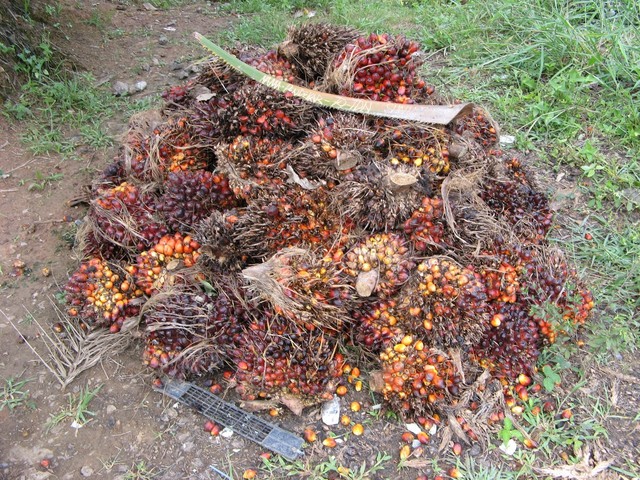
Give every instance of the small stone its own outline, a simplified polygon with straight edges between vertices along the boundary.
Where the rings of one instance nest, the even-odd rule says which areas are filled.
[[[146,89],[147,87],[147,82],[143,80],[136,82],[134,86],[136,92],[140,92]]]
[[[189,73],[185,70],[180,70],[182,71],[177,72],[176,77],[179,79],[183,80],[189,77]]]
[[[111,415],[115,413],[117,411],[117,407],[114,405],[111,404],[106,407],[106,411],[107,415]]]
[[[93,468],[87,465],[86,465],[81,468],[80,473],[83,477],[88,477],[92,476],[94,472]]]
[[[168,37],[164,35],[161,35],[158,40],[158,42],[160,45],[164,45],[168,44]]]
[[[160,66],[160,62],[158,58],[154,57],[152,60],[153,67],[154,66]]]
[[[405,424],[405,428],[410,432],[416,435],[422,432],[422,430],[420,426],[418,424],[414,423],[408,423],[410,424]]]
[[[113,86],[115,96],[125,96],[129,94],[129,86],[126,82],[116,81]]]
[[[514,144],[516,139],[515,136],[509,135],[500,135],[500,144],[503,145],[509,145]]]
[[[191,441],[187,442],[182,445],[182,450],[187,453],[188,453],[194,449],[195,447],[195,443]]]
[[[338,425],[340,418],[340,398],[335,394],[333,399],[323,404],[321,412],[323,424],[324,423],[327,425]]]
[[[176,60],[177,61],[173,61],[170,65],[170,70],[173,71],[177,71],[182,69],[182,63]]]

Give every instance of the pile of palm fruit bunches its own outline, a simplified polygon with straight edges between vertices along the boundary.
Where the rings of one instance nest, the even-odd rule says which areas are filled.
[[[118,332],[132,320],[144,334],[143,362],[163,376],[207,379],[222,373],[243,400],[296,398],[308,405],[327,400],[344,381],[345,351],[359,351],[381,378],[383,400],[405,418],[433,415],[465,398],[473,408],[485,387],[475,382],[482,374],[501,384],[508,406],[527,397],[540,352],[569,326],[584,323],[594,302],[562,255],[545,241],[553,220],[548,200],[523,162],[499,151],[497,124],[479,107],[444,126],[325,109],[258,84],[213,58],[192,82],[166,90],[162,121],[132,129],[117,157],[93,183],[89,210],[78,240],[84,259],[65,287],[69,314],[89,326]],[[232,51],[243,62],[288,83],[349,97],[407,104],[447,104],[418,73],[422,62],[419,44],[400,36],[361,33],[347,28],[313,24],[291,28],[286,41],[270,51],[253,48]]]

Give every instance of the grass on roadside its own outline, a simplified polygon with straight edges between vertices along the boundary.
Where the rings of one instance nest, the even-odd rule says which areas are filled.
[[[33,404],[30,400],[30,392],[25,387],[27,383],[31,381],[30,379],[19,379],[15,377],[9,377],[4,380],[0,393],[0,412],[6,408],[11,412],[22,406],[33,407]]]
[[[89,410],[89,405],[94,398],[102,388],[102,384],[93,389],[87,388],[81,388],[77,394],[68,394],[68,405],[59,412],[51,415],[46,425],[48,431],[49,431],[64,421],[71,420],[73,425],[79,428],[91,421],[91,417],[96,414]]]

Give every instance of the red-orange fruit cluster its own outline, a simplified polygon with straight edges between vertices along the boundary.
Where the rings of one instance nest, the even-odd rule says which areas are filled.
[[[66,300],[69,307],[67,313],[72,317],[78,318],[92,325],[109,328],[114,333],[119,331],[125,319],[137,315],[141,307],[131,300],[142,296],[143,292],[135,286],[132,279],[123,268],[99,258],[93,258],[80,264],[80,266],[71,276],[65,287]]]
[[[183,236],[180,232],[173,235],[167,235],[161,238],[153,248],[138,255],[136,263],[127,267],[127,269],[134,279],[136,284],[145,295],[151,296],[162,288],[170,271],[183,267],[192,267],[199,256],[200,245],[188,235]]]
[[[253,321],[241,339],[240,346],[231,354],[236,368],[235,380],[238,384],[237,391],[244,399],[251,400],[289,394],[313,400],[331,398],[336,380],[341,375],[343,363],[341,355],[334,353],[334,340],[318,330],[308,330],[291,321],[278,316],[272,316],[266,311]]]
[[[368,349],[377,353],[386,348],[392,343],[395,338],[402,334],[401,326],[403,322],[398,317],[402,314],[396,310],[396,300],[384,300],[379,302],[365,304],[352,311],[352,317],[354,322],[352,330],[355,334],[354,344],[363,345]]]
[[[411,335],[406,335],[397,343],[380,354],[383,371],[383,394],[386,400],[404,413],[413,412],[419,414],[436,410],[434,404],[450,396],[458,394],[461,379],[452,362],[444,356],[425,347],[421,340],[417,340]]]
[[[426,252],[431,246],[438,245],[442,242],[445,232],[444,223],[444,211],[442,199],[438,197],[431,197],[425,196],[422,200],[420,208],[413,212],[411,216],[404,224],[404,231],[412,243],[415,250],[419,252]]]
[[[366,277],[375,274],[375,278],[371,280],[374,284],[371,292],[382,298],[390,297],[400,289],[408,280],[412,270],[415,266],[415,262],[410,254],[406,239],[402,235],[390,233],[391,234],[379,234],[371,235],[351,248],[345,255],[343,260],[344,272],[349,276],[357,278],[357,281],[367,281]]]
[[[426,85],[425,81],[417,77],[416,72],[419,62],[415,55],[419,50],[418,42],[410,41],[401,36],[394,37],[388,34],[372,34],[357,39],[352,43],[347,44],[343,52],[336,58],[333,69],[337,72],[344,70],[353,76],[353,80],[342,85],[340,92],[343,95],[380,101],[391,101],[397,103],[414,103],[414,98],[426,96],[434,92],[433,87]]]
[[[197,224],[201,220],[209,215],[213,209],[224,210],[236,207],[239,202],[229,186],[229,181],[224,175],[202,170],[197,171],[170,172],[164,184],[164,192],[157,201],[157,209],[164,218],[166,223],[172,231],[179,231]]]
[[[143,192],[136,186],[127,182],[123,183],[114,187],[99,190],[92,201],[88,213],[88,217],[95,227],[93,231],[96,240],[113,244],[125,248],[133,248],[141,251],[147,248],[167,233],[167,227],[155,217],[156,199],[153,195]],[[90,244],[89,249],[94,246]]]
[[[186,118],[169,119],[166,123],[155,127],[152,134],[145,136],[136,131],[129,134],[128,145],[130,160],[131,175],[141,180],[153,180],[170,172],[192,170],[199,170],[207,168],[210,154],[198,142],[195,137],[195,132]]]
[[[490,311],[485,285],[480,274],[468,267],[461,267],[451,260],[443,257],[430,257],[417,265],[417,277],[405,288],[408,300],[404,305],[416,326],[416,331],[427,333],[425,340],[431,345],[466,346],[478,340],[485,328]]]

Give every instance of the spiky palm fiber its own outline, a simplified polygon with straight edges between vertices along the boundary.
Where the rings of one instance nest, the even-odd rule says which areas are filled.
[[[342,27],[321,23],[308,23],[302,25],[289,27],[285,41],[278,46],[278,52],[290,60],[304,75],[308,81],[315,81],[323,78],[331,63],[347,44],[358,37],[358,32],[350,27]]]

